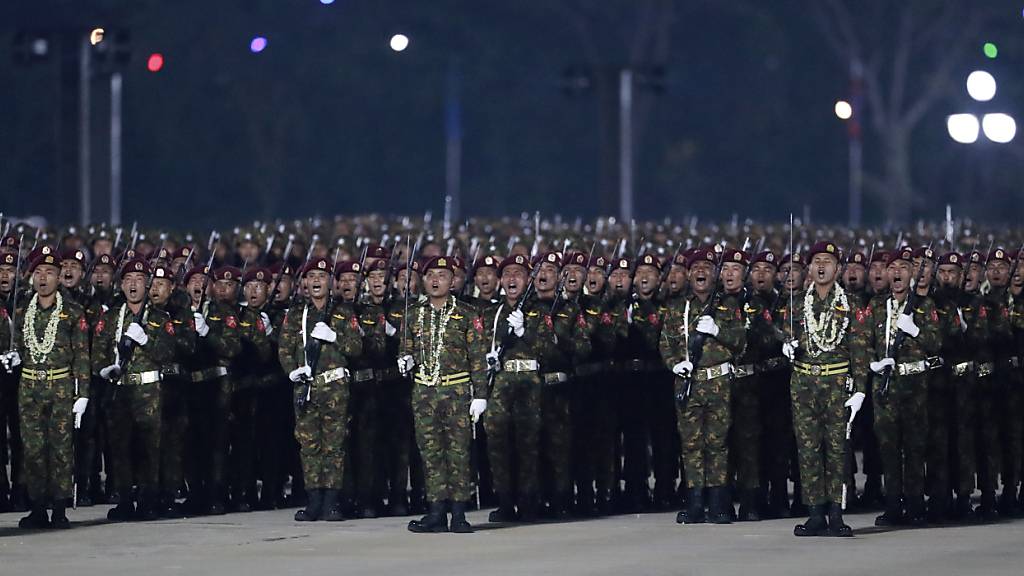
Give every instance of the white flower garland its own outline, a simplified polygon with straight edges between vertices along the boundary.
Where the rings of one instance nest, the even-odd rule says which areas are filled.
[[[803,312],[808,342],[808,354],[812,357],[816,357],[823,353],[832,352],[844,337],[849,324],[849,319],[847,315],[842,315],[840,320],[835,313],[837,308],[849,311],[849,303],[844,289],[836,282],[832,299],[827,305],[825,310],[816,318],[813,312],[814,294],[815,289],[814,285],[809,286],[805,294],[803,306]]]
[[[38,294],[33,295],[26,312],[24,320],[24,331],[23,340],[29,351],[32,362],[37,365],[45,362],[47,357],[52,350],[56,342],[58,323],[63,310],[63,297],[58,290],[56,296],[56,304],[46,326],[41,341],[36,334],[35,322],[38,311]]]
[[[432,307],[428,304],[421,307],[418,312],[417,321],[417,333],[422,339],[424,332],[424,313],[427,308],[431,308],[431,314],[428,332],[429,338],[424,342],[421,348],[421,357],[426,356],[428,361],[422,364],[427,371],[425,375],[428,386],[436,385],[441,373],[440,357],[444,347],[444,340],[447,324],[455,308],[455,296],[449,296],[439,312],[436,320]]]

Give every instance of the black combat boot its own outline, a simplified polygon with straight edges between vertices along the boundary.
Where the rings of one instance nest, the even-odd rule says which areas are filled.
[[[824,505],[812,505],[808,507],[809,517],[807,521],[794,527],[794,535],[798,537],[823,536],[828,533],[828,526],[826,522]]]
[[[393,489],[388,501],[388,511],[390,516],[406,516],[409,514],[409,510],[407,500],[407,495],[405,489]]]
[[[708,522],[716,524],[731,524],[734,512],[733,504],[731,498],[731,492],[728,486],[709,487],[709,499]]]
[[[344,516],[341,509],[340,490],[334,489],[328,489],[323,491],[323,513],[320,519],[326,521],[330,521],[335,522],[344,520]]]
[[[772,519],[789,517],[789,499],[787,483],[781,480],[772,482],[768,497],[768,502],[765,517]]]
[[[706,521],[703,499],[703,489],[700,487],[689,488],[687,499],[686,508],[678,513],[676,519],[677,523],[693,524],[702,523]]]
[[[1002,492],[999,499],[998,510],[1000,516],[1006,518],[1012,518],[1018,515],[1017,498],[1015,485],[1004,485]]]
[[[210,502],[208,507],[206,513],[210,515],[222,515],[226,514],[225,500],[226,492],[223,486],[216,485],[211,491],[210,498]]]
[[[849,537],[853,536],[852,528],[843,522],[843,511],[840,503],[831,502],[829,505],[827,533],[829,536],[842,537]]]
[[[877,475],[871,475],[866,478],[863,494],[862,492],[858,502],[858,507],[865,510],[871,510],[876,509],[880,504],[884,503],[884,496],[882,492],[882,484],[881,477]]]
[[[413,520],[408,523],[408,530],[415,533],[435,533],[448,532],[448,525],[444,502],[438,501],[429,503],[429,510],[427,514],[419,520]]]
[[[607,516],[613,513],[613,506],[610,492],[606,490],[598,490],[595,495],[594,506],[595,515],[600,516]]]
[[[62,499],[58,502],[55,502],[52,509],[50,523],[50,527],[56,529],[66,529],[70,528],[70,523],[66,514],[66,507]]]
[[[741,521],[761,521],[761,516],[758,511],[758,499],[759,489],[745,490],[741,493],[738,520]]]
[[[473,529],[465,516],[467,506],[465,502],[452,502],[451,507],[451,514],[450,531],[454,533],[472,533]]]
[[[140,491],[139,503],[137,510],[137,519],[143,521],[150,521],[159,519],[158,507],[158,496],[155,491],[147,490]]]
[[[119,490],[117,493],[117,505],[109,510],[107,514],[107,519],[111,521],[121,522],[130,521],[135,519],[136,511],[130,490]]]
[[[923,526],[927,524],[927,516],[924,499],[923,495],[908,496],[906,503],[906,524],[913,526]]]
[[[553,519],[562,521],[568,519],[570,516],[570,512],[568,506],[569,499],[567,495],[563,493],[556,493],[551,497],[550,504],[550,514]]]
[[[995,522],[999,517],[996,507],[996,498],[994,492],[990,491],[983,491],[981,495],[979,506],[974,510],[977,520],[983,522]]]
[[[0,513],[5,513],[11,511],[10,495],[6,483],[7,482],[5,478],[0,478]]]
[[[958,494],[950,517],[955,521],[960,522],[972,522],[974,519],[974,515],[971,502],[971,498],[969,494]]]
[[[951,518],[951,510],[952,508],[951,495],[934,495],[928,499],[927,508],[927,519],[930,524],[940,524],[944,523]]]
[[[798,478],[794,480],[794,486],[792,503],[790,509],[790,513],[791,517],[799,518],[800,517],[809,516],[809,507],[802,502],[802,486],[800,481]]]
[[[43,504],[32,503],[30,514],[20,520],[18,526],[23,529],[45,529],[50,527],[50,522]]]
[[[875,526],[896,526],[902,524],[904,520],[902,516],[902,503],[900,495],[890,491],[885,498],[886,503],[884,513],[875,518]]]
[[[502,523],[515,522],[517,518],[515,508],[511,496],[507,494],[499,494],[499,506],[489,514],[488,519],[489,523]]]
[[[520,496],[518,510],[519,508],[520,521],[528,523],[538,522],[538,503],[539,501],[537,495],[533,494],[524,494]]]
[[[321,489],[311,489],[306,490],[307,500],[306,507],[297,511],[294,516],[294,520],[301,522],[319,520],[322,512],[325,490]]]

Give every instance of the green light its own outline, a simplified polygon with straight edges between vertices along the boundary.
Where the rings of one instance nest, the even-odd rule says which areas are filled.
[[[983,49],[984,53],[988,58],[993,59],[997,58],[998,53],[998,49],[996,45],[990,42],[984,44]]]

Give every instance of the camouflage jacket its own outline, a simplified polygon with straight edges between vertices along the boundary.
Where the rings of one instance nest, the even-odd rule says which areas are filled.
[[[969,361],[986,362],[981,356],[988,353],[983,351],[987,340],[988,321],[980,296],[967,294],[960,291],[938,290],[934,293],[934,300],[940,321],[940,333],[942,337],[941,354],[945,359],[948,366]]]
[[[121,357],[121,366],[123,374],[131,374],[161,370],[169,363],[175,361],[175,331],[173,321],[167,312],[151,306],[147,306],[141,324],[149,339],[145,346],[135,346],[127,365]],[[117,357],[115,350],[124,332],[134,320],[134,316],[126,303],[108,310],[97,323],[94,330],[92,357],[92,371],[97,374],[104,368],[114,363]],[[117,332],[120,324],[121,332]]]
[[[537,300],[546,308],[544,319],[545,323],[551,323],[557,339],[555,346],[549,348],[544,356],[540,360],[545,372],[564,372],[572,374],[574,365],[578,360],[588,357],[591,351],[591,345],[589,335],[589,327],[578,306],[575,302],[560,297],[552,315],[552,300]]]
[[[585,295],[580,296],[581,314],[586,325],[587,335],[590,341],[591,350],[589,356],[581,360],[591,362],[606,361],[612,358],[616,342],[615,322],[611,312],[603,299],[598,295]]]
[[[710,308],[711,314],[719,328],[718,337],[705,337],[701,358],[695,368],[705,368],[733,361],[736,355],[742,351],[746,342],[746,333],[741,309],[736,306],[736,301],[717,297]],[[670,371],[676,364],[689,358],[688,341],[695,335],[698,319],[707,306],[694,294],[690,294],[677,305],[668,310],[661,332],[659,348],[665,365]]]
[[[920,361],[938,354],[942,343],[940,318],[934,302],[930,297],[920,297],[916,307],[912,312],[914,321],[920,331],[917,337],[904,336],[902,346],[898,351],[891,348],[899,329],[895,328],[899,313],[893,313],[890,318],[887,309],[891,297],[887,295],[874,297],[866,308],[856,312],[856,320],[853,324],[855,337],[863,344],[864,352],[863,360],[855,363],[855,372],[859,372],[866,379],[870,362],[888,357],[894,358],[897,364]],[[888,326],[889,334],[885,333]]]
[[[448,300],[455,303],[445,328],[439,353],[433,346],[430,333],[431,315],[436,317],[434,321],[438,322],[442,310],[434,310],[428,301],[419,301],[409,309],[409,336],[400,354],[413,356],[415,363],[414,372],[417,380],[426,380],[432,369],[432,353],[438,353],[438,376],[442,377],[468,372],[473,388],[473,397],[482,399],[487,397],[487,376],[485,356],[489,348],[488,333],[483,320],[472,305],[452,297]]]
[[[188,371],[204,370],[218,366],[228,367],[236,356],[241,353],[242,347],[239,325],[238,310],[234,307],[218,302],[206,300],[203,305],[203,313],[210,331],[204,336],[196,335],[196,344],[194,354],[183,362]]]
[[[525,359],[540,360],[556,346],[553,322],[549,324],[547,316],[549,308],[532,296],[524,304],[522,309],[525,320],[524,328],[525,332],[522,338],[509,334],[507,319],[514,308],[505,301],[484,310],[481,315],[484,329],[485,343],[485,351],[502,346],[502,360]],[[541,371],[547,370],[541,365]]]
[[[276,359],[273,354],[270,338],[266,333],[266,326],[263,321],[259,310],[246,306],[239,308],[238,317],[238,331],[240,342],[240,352],[232,358],[229,369],[234,379],[236,387],[243,388],[265,386],[272,384],[276,373]]]
[[[17,325],[13,327],[14,343],[21,358],[21,373],[44,370],[70,369],[72,377],[61,381],[76,387],[80,395],[91,394],[87,391],[91,381],[90,367],[89,326],[83,308],[70,298],[62,298],[62,308],[56,324],[56,335],[53,349],[38,362],[33,357],[25,340],[25,323],[27,319],[25,313],[31,302],[27,300],[17,313]],[[55,304],[47,309],[38,308],[32,327],[38,340],[42,340],[47,326],[57,308]],[[8,323],[9,318],[4,310],[4,324]]]
[[[311,303],[292,306],[285,315],[279,339],[278,355],[282,369],[287,373],[307,364],[305,346],[312,346],[316,340],[310,335],[316,324],[323,318],[325,323],[338,334],[334,343],[322,342],[317,369],[318,373],[341,367],[346,367],[363,352],[363,343],[359,320],[349,306],[336,305],[326,314]]]

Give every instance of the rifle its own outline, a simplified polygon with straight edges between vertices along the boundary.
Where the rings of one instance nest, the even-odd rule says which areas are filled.
[[[531,270],[528,284],[517,300],[511,312],[521,311],[530,294],[533,289],[537,274],[540,268],[539,264]],[[502,336],[501,342],[496,350],[499,367],[501,364],[501,359],[503,351],[514,342],[511,329]],[[490,396],[497,370],[489,366],[488,369],[488,382],[487,386],[488,396]]]
[[[176,286],[182,283],[184,276],[187,272],[189,270],[189,266],[195,252],[195,244],[193,243],[190,247],[188,255],[185,262],[179,267],[175,275],[175,284]]]
[[[721,274],[725,258],[720,255],[716,264],[715,275],[715,285],[705,304],[704,308],[696,318],[704,316],[714,317],[714,306],[721,288]],[[706,337],[704,333],[695,331],[693,335],[689,340],[687,352],[689,360],[695,369],[699,366]],[[684,407],[691,393],[693,380],[693,372],[691,371],[684,376],[684,387],[682,393],[677,395],[676,400]],[[689,321],[688,317],[684,319],[685,323]]]
[[[306,363],[310,369],[310,378],[304,383],[306,390],[304,398],[300,394],[300,408],[310,401],[313,382],[316,376],[323,342],[315,338],[311,338],[305,347]],[[333,288],[334,280],[333,274],[334,264],[332,264],[328,287],[328,297],[323,309],[320,314],[317,324],[322,323],[326,324],[334,305],[336,292]],[[335,254],[335,265],[340,251],[341,246],[337,246]]]
[[[315,233],[311,238],[306,257],[302,266],[296,270],[295,277],[296,281],[297,281],[306,265],[310,262],[315,245],[319,238]],[[289,307],[295,304],[298,295],[301,291],[297,285],[293,290],[289,302]]]
[[[279,289],[279,282],[283,273],[284,269],[287,264],[287,259],[291,249],[294,238],[294,234],[289,234],[285,249],[283,256],[281,269],[273,276],[273,289],[268,297],[267,302],[272,305],[274,301],[274,298]]]
[[[920,297],[917,293],[917,287],[921,280],[925,269],[925,263],[923,259],[908,290],[908,294],[902,310],[909,310],[909,314],[913,314],[914,310],[917,306]],[[900,350],[905,340],[906,334],[902,330],[898,330],[888,351],[888,355],[896,362]],[[893,366],[887,366],[883,374],[883,385],[881,391],[881,396],[886,398],[891,380],[893,370]],[[927,247],[931,250],[931,244]]]
[[[478,243],[475,248],[469,270],[461,292],[461,296],[466,296],[470,293],[469,289],[475,279],[475,276],[477,264],[481,247],[481,244]]]
[[[20,281],[22,261],[22,252],[21,247],[24,237],[24,233],[20,233],[19,238],[14,282],[10,298],[10,344],[9,351],[15,350],[15,336],[14,334],[16,325],[18,286]]]

